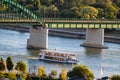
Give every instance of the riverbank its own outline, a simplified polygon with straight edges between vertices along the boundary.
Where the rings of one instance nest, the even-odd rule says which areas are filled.
[[[85,29],[49,29],[49,35],[54,36],[66,37],[71,38],[85,39]],[[120,32],[105,32],[105,38],[104,36],[105,42],[109,42],[116,43],[120,44],[120,38],[119,34]],[[0,26],[0,29],[15,30],[16,31],[25,32],[29,32],[29,28],[31,27],[25,26]]]

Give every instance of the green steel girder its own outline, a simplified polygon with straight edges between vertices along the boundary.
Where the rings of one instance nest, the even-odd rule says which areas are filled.
[[[27,14],[24,15],[28,16],[29,14],[32,18],[37,20],[38,19],[39,19],[35,14],[23,6],[18,3],[15,2],[11,0],[0,0],[0,1],[6,5],[7,4],[11,5],[12,6],[16,6],[14,7],[18,9],[18,11],[20,10],[24,11],[22,12]],[[10,6],[9,5],[9,7],[10,7]]]

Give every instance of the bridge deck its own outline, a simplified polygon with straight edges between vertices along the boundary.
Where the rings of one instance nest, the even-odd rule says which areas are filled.
[[[38,19],[40,20],[32,19],[0,19],[0,25],[17,25],[15,24],[19,25],[23,24],[21,25],[31,25],[29,26],[33,25],[37,25],[46,24],[48,25],[48,28],[120,28],[120,20],[80,20],[74,19],[76,20],[70,19],[72,20],[68,19],[70,20],[66,19],[67,20],[63,19],[59,20],[61,19]]]

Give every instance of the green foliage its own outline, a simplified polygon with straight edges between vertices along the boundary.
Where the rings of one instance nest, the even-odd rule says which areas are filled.
[[[16,70],[22,72],[26,72],[27,68],[26,62],[25,64],[23,61],[19,61],[19,63],[18,61],[15,67]]]
[[[7,78],[9,78],[11,80],[16,80],[16,74],[12,71],[7,73],[8,74]]]
[[[32,80],[32,77],[29,75],[27,75],[26,80]]]
[[[101,8],[97,8],[98,12],[98,18],[100,18],[104,17],[104,9]]]
[[[57,70],[52,70],[49,76],[50,79],[55,79],[55,77],[57,74]]]
[[[38,75],[39,77],[43,77],[43,76],[45,73],[45,68],[43,66],[39,66],[38,71]]]
[[[114,6],[108,6],[105,10],[105,17],[111,19],[115,19],[116,18],[117,10]]]
[[[41,3],[44,5],[49,6],[51,4],[51,0],[41,0]]]
[[[25,73],[20,76],[22,76],[22,80],[26,80],[27,76],[27,74]]]
[[[101,5],[101,8],[104,8],[109,6],[112,5],[112,1],[110,0],[103,0],[105,1],[101,0],[96,0],[96,4]]]
[[[87,5],[95,4],[96,0],[82,0],[82,4]]]
[[[112,75],[111,79],[109,80],[120,80],[120,75]]]
[[[91,70],[86,66],[80,64],[75,66],[74,65],[73,69],[68,72],[68,76],[69,78],[76,77],[84,78],[86,75],[87,79],[88,80],[93,80],[94,78],[94,76]]]
[[[34,76],[30,77],[33,79],[31,80],[39,80],[39,77]]]
[[[60,80],[66,80],[67,78],[67,70],[63,68],[60,75]]]
[[[4,60],[2,59],[4,58],[1,58],[0,63],[0,71],[5,71],[6,69],[6,64]]]
[[[8,57],[6,61],[7,68],[9,71],[13,70],[14,64],[11,57]]]
[[[51,75],[56,76],[57,74],[57,70],[52,70],[51,73]]]
[[[55,18],[59,17],[62,18],[79,18],[81,17],[85,19],[89,19],[105,17],[109,19],[109,18],[112,19],[116,18],[117,15],[117,18],[120,18],[120,11],[119,13],[118,11],[116,15],[116,11],[111,11],[110,9],[114,10],[112,9],[114,8],[110,6],[113,6],[118,9],[120,9],[120,0],[103,0],[105,1],[101,0],[12,0],[24,6],[28,9],[35,13],[40,17]],[[9,5],[13,8],[9,8],[4,4],[0,3],[0,12],[11,11],[15,11],[17,10],[13,10],[15,6],[13,6]],[[94,10],[92,9],[93,11],[92,16],[90,13],[92,12],[90,9],[90,8],[86,10],[85,11],[84,9],[85,13],[81,15],[81,12],[83,12],[83,8],[87,7],[90,6],[96,9],[98,9],[99,13],[95,11],[95,15],[93,15],[94,14]],[[22,13],[22,11],[20,10],[17,12]],[[43,5],[46,9],[43,10]],[[97,16],[98,13],[98,17]]]
[[[98,10],[95,8],[90,6],[86,6],[82,8],[81,11],[81,15],[83,19],[96,19],[96,18],[98,14]]]
[[[7,8],[8,7],[0,2],[0,12],[5,11]]]
[[[0,71],[0,78],[4,78],[6,76],[4,74],[6,73],[2,71]]]
[[[39,10],[41,6],[41,4],[40,0],[37,0],[37,6]]]

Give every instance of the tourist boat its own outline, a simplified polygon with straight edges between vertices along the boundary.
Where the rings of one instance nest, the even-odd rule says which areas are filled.
[[[52,62],[65,63],[74,64],[78,64],[79,61],[76,59],[76,55],[75,54],[63,53],[55,51],[44,50],[40,52],[39,57],[40,60],[51,61]]]

